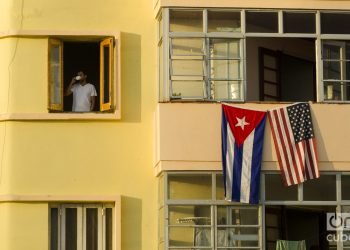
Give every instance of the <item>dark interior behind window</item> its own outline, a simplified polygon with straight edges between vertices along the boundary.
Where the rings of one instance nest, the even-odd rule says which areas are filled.
[[[72,77],[76,75],[78,71],[84,71],[87,76],[87,81],[95,86],[98,96],[96,97],[95,108],[94,110],[96,111],[100,110],[99,98],[100,90],[100,46],[100,42],[64,42],[64,47],[63,54],[64,62],[63,67],[64,91],[71,81]],[[64,96],[64,111],[72,111],[72,106],[73,96]]]

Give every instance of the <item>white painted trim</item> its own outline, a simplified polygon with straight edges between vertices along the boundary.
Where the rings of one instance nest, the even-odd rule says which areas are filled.
[[[119,195],[70,195],[49,195],[51,194],[43,195],[28,195],[18,194],[20,195],[14,194],[3,194],[5,195],[0,195],[0,202],[51,202],[55,201],[60,202],[68,202],[72,201],[77,202],[111,202],[116,204],[116,206],[114,207],[120,206],[121,198]]]
[[[315,8],[319,9],[330,10],[343,10],[350,9],[349,1],[332,1],[328,0],[322,1],[313,0],[307,1],[303,0],[285,1],[267,0],[262,2],[255,0],[248,0],[244,1],[238,0],[204,0],[200,1],[190,0],[159,0],[155,10],[155,14],[160,8],[169,7],[199,7],[203,8],[207,7],[220,8],[258,8],[285,9],[301,9],[314,10]]]
[[[24,121],[29,120],[27,121],[34,120],[120,120],[121,118],[121,110],[117,110],[113,113],[102,113],[98,112],[90,113],[72,113],[74,112],[66,113],[4,113],[0,114],[0,122],[3,121]]]
[[[71,36],[78,37],[76,36],[96,37],[96,38],[105,36],[108,37],[114,36],[116,40],[117,39],[120,39],[120,32],[112,31],[108,31],[86,30],[21,30],[13,29],[11,30],[0,30],[0,39],[10,37],[41,37],[56,36],[60,36],[64,37],[67,36]]]
[[[154,167],[155,176],[160,176],[161,173],[165,171],[222,171],[222,165],[221,161],[188,161],[166,160],[159,160]],[[319,162],[320,171],[348,171],[349,167],[349,162],[342,162]],[[277,161],[264,161],[262,164],[262,171],[280,171]]]
[[[85,231],[86,224],[85,226],[86,220],[86,219],[82,217],[85,216],[85,211],[83,211],[83,207],[80,206],[76,207],[74,206],[72,207],[77,209],[77,250],[85,250],[84,247],[84,241],[83,236],[86,235],[86,229]],[[81,232],[83,233],[80,233]]]

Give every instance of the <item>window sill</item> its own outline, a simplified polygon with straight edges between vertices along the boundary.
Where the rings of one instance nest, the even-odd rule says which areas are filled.
[[[27,121],[36,120],[48,120],[46,121],[53,120],[95,120],[120,120],[121,116],[120,111],[116,111],[113,113],[100,113],[96,112],[86,113],[34,113],[6,113],[0,114],[0,121],[24,121],[29,120]]]

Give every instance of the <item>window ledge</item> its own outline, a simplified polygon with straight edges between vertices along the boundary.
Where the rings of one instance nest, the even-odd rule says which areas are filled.
[[[120,120],[121,116],[120,111],[117,111],[113,113],[100,113],[96,112],[92,113],[4,113],[0,114],[0,121],[24,121],[29,120],[27,121],[34,120]]]

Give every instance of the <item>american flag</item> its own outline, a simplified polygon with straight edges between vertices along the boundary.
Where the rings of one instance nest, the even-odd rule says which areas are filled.
[[[316,146],[311,116],[310,108],[308,103],[298,103],[286,107],[269,110],[269,114],[268,115],[279,164],[283,179],[285,185],[289,186],[294,184],[298,184],[310,179],[314,179],[319,177],[318,159],[316,150]]]

